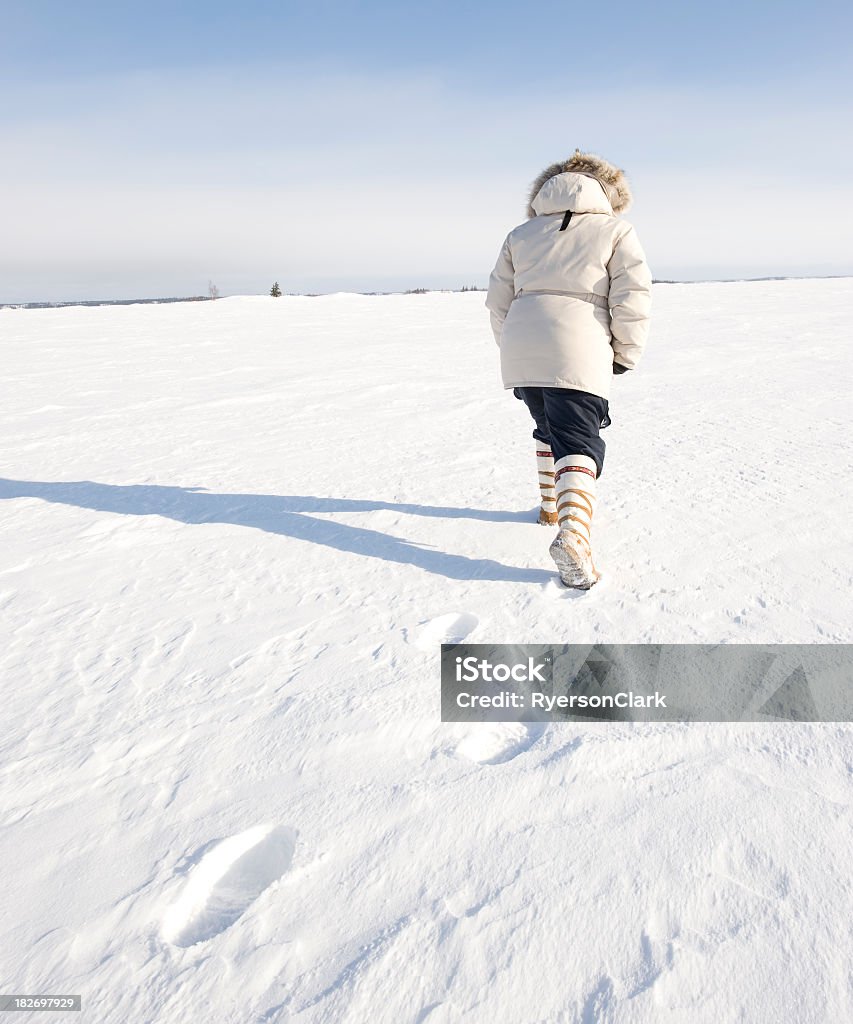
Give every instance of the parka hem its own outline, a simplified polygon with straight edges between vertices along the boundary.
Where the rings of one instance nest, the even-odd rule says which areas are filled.
[[[570,390],[575,390],[609,400],[609,393],[603,393],[599,390],[592,390],[587,386],[582,386],[580,382],[573,382],[562,380],[552,380],[543,381],[535,380],[525,380],[508,383],[504,383],[504,390],[510,390],[516,388],[533,387],[560,388]]]

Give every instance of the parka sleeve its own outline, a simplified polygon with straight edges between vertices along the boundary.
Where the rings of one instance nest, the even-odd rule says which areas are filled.
[[[610,278],[609,301],[611,320],[612,345],[615,361],[631,370],[638,364],[647,341],[651,302],[651,276],[644,253],[633,226],[617,242],[607,268]]]
[[[503,324],[511,304],[515,297],[514,270],[508,236],[503,245],[494,268],[490,276],[489,286],[485,305],[490,310],[491,318],[491,324],[496,343],[500,346],[500,340]]]

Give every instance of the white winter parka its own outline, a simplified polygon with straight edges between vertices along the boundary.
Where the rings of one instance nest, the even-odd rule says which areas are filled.
[[[503,387],[536,386],[574,388],[609,399],[614,361],[631,370],[638,364],[648,335],[652,279],[634,227],[615,216],[611,199],[620,209],[630,201],[629,191],[623,204],[621,195],[588,172],[570,170],[549,176],[531,198],[528,220],[509,232],[491,276],[486,302],[500,354]],[[564,228],[567,210],[573,214]]]

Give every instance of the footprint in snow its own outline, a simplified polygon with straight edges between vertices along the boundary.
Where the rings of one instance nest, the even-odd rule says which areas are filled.
[[[527,749],[537,740],[544,730],[544,726],[537,723],[482,723],[471,727],[471,731],[463,738],[456,748],[456,754],[481,764],[496,764],[510,760]]]
[[[183,948],[208,940],[231,926],[263,891],[280,878],[290,867],[294,852],[296,833],[288,827],[259,826],[224,840],[207,852],[193,869],[178,899],[166,912],[162,926],[162,936],[169,943]]]
[[[477,627],[479,620],[473,614],[452,612],[427,621],[423,625],[413,643],[420,649],[434,654],[436,647],[442,644],[460,643]]]

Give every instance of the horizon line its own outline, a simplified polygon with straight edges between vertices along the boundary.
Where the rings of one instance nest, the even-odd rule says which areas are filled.
[[[41,300],[17,302],[0,302],[0,309],[22,309],[57,308],[71,306],[125,305],[188,302],[210,302],[225,298],[252,297],[271,297],[268,292],[247,293],[241,292],[225,295],[209,295],[142,297],[118,299]],[[281,292],[280,297],[320,297],[345,294],[365,296],[381,296],[438,293],[486,292],[488,287],[476,285],[466,285],[458,288],[429,288],[421,287],[383,291],[363,291],[340,289],[324,292]],[[653,278],[652,284],[746,283],[753,282],[796,280],[833,280],[853,278],[853,274],[796,275],[769,275],[754,277],[672,279]]]

